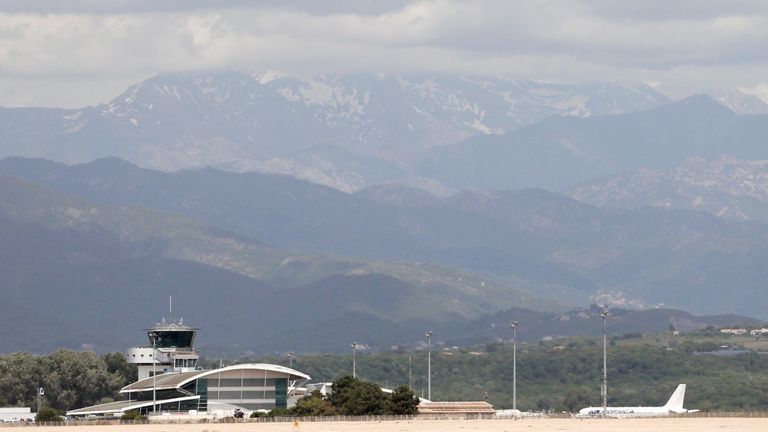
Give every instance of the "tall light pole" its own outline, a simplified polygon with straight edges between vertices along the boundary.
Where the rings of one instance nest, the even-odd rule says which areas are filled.
[[[356,378],[356,352],[358,345],[356,341],[351,344],[351,346],[353,354],[353,378]]]
[[[513,321],[508,324],[512,328],[513,336],[512,340],[513,344],[513,410],[516,410],[516,350],[516,328],[520,321]]]
[[[607,411],[607,339],[606,324],[607,318],[611,315],[606,308],[600,315],[603,320],[603,372],[601,382],[601,391],[603,407],[603,417],[606,417]]]
[[[156,352],[156,342],[159,335],[155,332],[151,332],[150,336],[152,340],[153,351],[152,355],[153,369],[153,406],[152,411],[154,415],[156,412],[156,357],[157,359]]]
[[[428,395],[427,399],[430,401],[432,400],[431,393],[431,339],[433,332],[430,330],[424,333],[427,338],[428,346]]]
[[[38,389],[37,387],[37,403],[36,412],[39,414],[42,406],[42,397],[44,394],[44,389],[43,387],[39,387]]]
[[[292,359],[294,355],[294,352],[287,352],[287,355],[289,359],[289,367],[292,368]]]
[[[413,355],[409,354],[409,390],[413,390],[413,384],[412,365],[412,356]]]

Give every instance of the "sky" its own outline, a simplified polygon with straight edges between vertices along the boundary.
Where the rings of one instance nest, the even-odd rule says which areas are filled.
[[[560,82],[601,81],[651,84],[674,98],[721,89],[736,89],[768,99],[768,1],[652,0],[582,0],[534,1],[496,0],[474,1],[444,0],[425,1],[391,0],[274,0],[256,1],[234,0],[4,0],[0,2],[0,106],[79,107],[107,102],[131,85],[157,74],[201,70],[279,71],[289,73],[419,73],[482,76],[502,76]]]

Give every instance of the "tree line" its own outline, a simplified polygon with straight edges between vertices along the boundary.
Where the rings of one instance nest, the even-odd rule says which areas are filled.
[[[109,402],[119,399],[118,390],[137,379],[137,368],[127,363],[122,353],[108,353],[100,356],[91,352],[77,352],[69,350],[61,350],[47,355],[35,355],[27,353],[17,353],[6,355],[0,355],[0,406],[21,406],[32,407],[35,412],[42,408],[48,408],[61,412],[90,405]],[[42,407],[37,407],[38,388],[43,388]]]
[[[686,407],[705,410],[768,410],[768,355],[753,352],[727,357],[700,354],[718,347],[712,343],[681,342],[674,348],[650,345],[612,345],[608,351],[609,404],[616,406],[648,406],[663,405],[679,383],[687,383]],[[517,367],[517,407],[526,410],[554,410],[572,412],[584,407],[601,405],[600,380],[602,369],[602,347],[593,337],[539,345],[533,344],[523,350],[518,344]],[[499,409],[512,408],[512,346],[507,343],[492,343],[484,346],[436,351],[432,353],[432,394],[434,400],[488,401]],[[427,352],[357,353],[357,376],[389,388],[409,382],[409,369],[412,373],[414,391],[423,397],[427,387]],[[293,356],[293,367],[312,376],[313,381],[330,381],[351,372],[352,355],[298,355]],[[231,362],[250,361],[287,363],[287,359],[273,356],[235,360]]]
[[[609,404],[616,406],[648,406],[664,404],[678,383],[687,383],[686,407],[705,410],[768,410],[768,356],[754,352],[727,357],[699,354],[717,347],[714,343],[681,342],[673,347],[646,345],[611,346],[608,351]],[[136,380],[136,367],[127,364],[121,353],[97,354],[62,350],[45,356],[20,353],[0,356],[0,406],[36,406],[37,387],[45,388],[44,405],[62,411],[119,399],[118,389]],[[337,382],[338,395],[333,399],[315,395],[301,400],[293,413],[297,415],[312,415],[403,412],[392,408],[404,400],[412,401],[408,392],[409,375],[413,376],[412,387],[417,395],[422,395],[427,385],[427,352],[357,353],[357,380],[345,378],[352,370],[351,354],[294,355],[292,367],[312,376],[314,382]],[[602,367],[602,346],[593,339],[587,338],[524,347],[518,346],[517,367],[517,406],[524,410],[554,409],[572,412],[583,407],[600,405],[600,378]],[[512,407],[512,348],[508,343],[492,343],[484,346],[436,351],[432,353],[432,392],[434,400],[486,400],[499,409]],[[288,365],[288,358],[271,356],[230,359],[227,363],[262,362]],[[379,386],[396,389],[394,394],[380,394]],[[371,401],[362,411],[352,401]],[[356,396],[344,400],[344,394]]]

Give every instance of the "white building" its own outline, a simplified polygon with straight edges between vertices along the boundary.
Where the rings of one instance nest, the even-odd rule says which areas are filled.
[[[31,409],[28,407],[8,407],[6,408],[0,408],[0,423],[28,422],[35,422],[36,414],[31,412]]]

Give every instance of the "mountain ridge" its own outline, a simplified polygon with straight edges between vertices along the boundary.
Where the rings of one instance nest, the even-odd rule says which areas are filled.
[[[430,75],[271,75],[267,80],[263,74],[224,71],[157,75],[132,86],[106,104],[69,110],[13,108],[0,108],[0,157],[11,156],[41,157],[68,163],[79,163],[114,155],[145,167],[166,170],[211,166],[237,171],[253,170],[291,174],[349,191],[396,179],[437,191],[442,187],[413,173],[409,164],[430,148],[457,142],[472,136],[508,131],[556,115],[586,116],[617,113],[653,107],[669,100],[648,86],[611,84],[559,84],[501,78],[471,78]]]
[[[31,169],[35,161],[8,159],[0,161],[0,173],[17,175],[59,191],[120,206],[145,206],[198,219],[211,226],[281,248],[247,254],[222,251],[231,240],[213,241],[210,249],[180,245],[181,257],[208,263],[222,263],[266,280],[280,280],[290,273],[294,281],[314,274],[306,282],[336,273],[358,271],[389,274],[421,288],[444,284],[453,294],[443,298],[469,304],[465,311],[514,306],[509,298],[529,302],[546,298],[584,304],[597,297],[653,305],[664,304],[703,313],[730,311],[759,315],[760,305],[751,299],[763,277],[764,267],[758,264],[768,252],[763,245],[768,236],[768,228],[760,224],[725,221],[707,213],[653,208],[613,209],[595,207],[555,193],[538,190],[508,191],[466,191],[415,206],[398,197],[398,188],[389,190],[394,194],[377,203],[376,197],[350,194],[283,176],[227,173],[209,169],[170,174],[133,167],[123,174],[119,170],[77,166],[45,171],[47,163]],[[316,254],[353,257],[361,259],[317,261]],[[726,285],[735,295],[722,299],[718,294]],[[304,254],[283,254],[281,250],[300,251]]]
[[[768,135],[768,115],[737,115],[705,95],[698,95],[674,103],[643,111],[611,116],[583,118],[555,117],[497,136],[483,136],[469,139],[461,143],[437,148],[416,164],[416,172],[422,176],[433,178],[449,187],[507,189],[538,187],[556,191],[568,190],[578,184],[595,178],[640,168],[655,169],[668,169],[692,156],[715,157],[725,152],[742,159],[768,159],[768,152],[762,144],[764,136]]]

